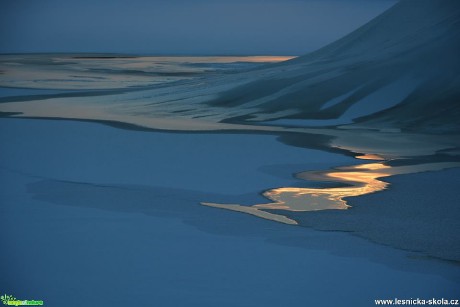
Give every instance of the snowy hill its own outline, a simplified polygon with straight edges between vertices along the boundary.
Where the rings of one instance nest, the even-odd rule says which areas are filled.
[[[278,118],[301,119],[306,121],[292,120],[293,125],[332,125],[356,122],[369,127],[384,128],[400,128],[428,132],[460,131],[460,26],[460,2],[453,0],[429,0],[413,1],[400,2],[381,15],[345,37],[313,53],[279,64],[274,68],[266,69],[265,76],[225,92],[207,103],[213,106],[244,108],[248,105],[259,108],[245,116],[239,116],[227,121],[244,121],[262,119],[268,114],[281,114]]]

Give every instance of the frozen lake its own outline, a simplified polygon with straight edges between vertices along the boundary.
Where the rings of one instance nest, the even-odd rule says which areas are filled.
[[[321,232],[302,227],[286,225],[240,213],[200,206],[199,201],[233,202],[248,203],[261,200],[260,191],[277,186],[301,184],[291,175],[295,170],[320,169],[355,163],[352,158],[320,151],[286,146],[271,135],[145,132],[119,129],[95,123],[2,118],[0,122],[0,133],[2,140],[0,181],[3,186],[0,197],[2,220],[0,228],[3,250],[0,263],[2,291],[45,301],[47,306],[78,306],[82,304],[120,306],[136,303],[170,306],[283,306],[294,304],[320,306],[373,306],[375,298],[450,297],[458,293],[460,270],[456,265],[422,257],[417,254],[397,250],[340,232]]]

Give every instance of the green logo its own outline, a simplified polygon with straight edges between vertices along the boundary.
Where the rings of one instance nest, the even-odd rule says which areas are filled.
[[[5,294],[5,295],[0,296],[0,298],[4,305],[17,306],[23,306],[42,305],[44,304],[43,301],[29,300],[19,300],[14,297],[14,296]]]
[[[10,301],[12,301],[17,300],[11,295],[5,295],[7,294],[3,295],[0,298],[2,300],[3,304],[8,305],[6,304]]]

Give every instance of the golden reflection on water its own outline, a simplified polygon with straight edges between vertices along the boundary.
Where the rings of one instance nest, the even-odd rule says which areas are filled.
[[[452,162],[436,163],[430,163],[393,167],[386,165],[383,163],[370,163],[353,166],[342,167],[326,171],[313,171],[300,173],[296,176],[301,179],[325,182],[335,182],[341,185],[339,187],[325,188],[310,188],[284,187],[268,190],[262,194],[272,202],[264,204],[258,204],[251,206],[243,206],[235,204],[225,204],[201,203],[204,205],[242,212],[288,224],[298,224],[296,221],[278,213],[272,213],[264,210],[310,211],[327,210],[333,209],[338,210],[344,210],[350,207],[344,198],[359,196],[377,192],[386,189],[389,184],[379,179],[385,177],[400,174],[406,174],[427,171],[431,171],[460,166],[459,163]]]
[[[292,211],[312,211],[330,209],[346,209],[349,207],[343,198],[357,196],[371,193],[385,189],[388,184],[376,178],[388,176],[385,170],[391,168],[381,163],[373,163],[341,168],[332,171],[320,172],[306,172],[298,175],[299,178],[310,180],[323,181],[340,182],[348,186],[329,188],[295,188],[291,187],[274,189],[266,191],[263,195],[274,202],[271,203],[254,205],[254,207],[262,209],[280,209]]]
[[[381,156],[376,154],[366,154],[358,156],[355,158],[366,160],[384,160],[386,159]]]

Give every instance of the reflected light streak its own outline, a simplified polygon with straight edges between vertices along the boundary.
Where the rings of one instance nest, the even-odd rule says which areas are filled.
[[[384,160],[386,159],[381,156],[376,154],[364,154],[366,155],[356,156],[356,158],[366,160]]]
[[[431,171],[460,166],[460,163],[454,162],[444,162],[442,163],[430,163],[415,165],[393,167],[380,163],[372,163],[338,168],[326,171],[317,171],[298,173],[297,177],[301,179],[325,182],[336,182],[342,185],[340,187],[326,188],[308,188],[286,187],[278,188],[269,190],[263,193],[263,196],[270,200],[270,203],[258,204],[251,206],[243,206],[235,204],[225,204],[203,203],[203,205],[236,211],[243,212],[279,222],[290,224],[297,224],[297,222],[281,214],[275,213],[270,213],[264,210],[282,210],[298,212],[302,211],[335,210],[344,210],[350,207],[344,198],[351,197],[355,197],[377,192],[386,189],[389,184],[379,179],[385,177],[400,174],[406,174],[427,171]]]

